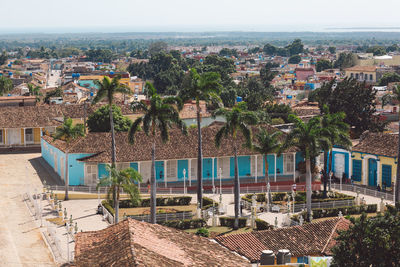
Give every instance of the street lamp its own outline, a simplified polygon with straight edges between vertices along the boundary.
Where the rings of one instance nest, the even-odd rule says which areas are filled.
[[[184,187],[184,194],[186,194],[186,180],[185,182],[186,178],[186,169],[183,169],[183,173]]]

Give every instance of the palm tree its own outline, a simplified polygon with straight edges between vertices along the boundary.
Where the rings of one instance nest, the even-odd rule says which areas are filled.
[[[333,151],[332,149],[334,145],[338,145],[347,150],[351,147],[352,144],[349,135],[350,128],[348,124],[344,122],[346,115],[344,112],[340,112],[332,114],[329,113],[329,108],[325,105],[323,108],[323,115],[321,121],[322,130],[321,134],[325,137],[321,141],[321,146],[324,152],[324,168],[323,172],[324,180],[324,199],[327,195],[327,190],[328,170],[331,170],[333,161]],[[327,162],[329,157],[329,163]]]
[[[220,82],[220,74],[213,72],[209,72],[203,73],[199,75],[196,69],[192,68],[189,73],[185,78],[184,85],[184,89],[181,91],[180,96],[183,101],[190,100],[195,100],[196,102],[197,125],[198,137],[198,151],[197,174],[197,198],[198,208],[202,209],[202,190],[203,186],[202,177],[202,160],[203,162],[202,150],[201,117],[200,99],[208,103],[213,102],[221,103],[222,101],[218,95],[220,92],[221,87]]]
[[[399,166],[400,164],[398,163],[396,175],[395,190],[395,201],[396,203],[400,203],[400,170]],[[397,100],[400,103],[400,86],[398,86],[393,89],[393,92]],[[398,150],[397,161],[399,161],[400,155],[400,140],[398,143]],[[400,137],[400,120],[399,123],[399,134],[398,134]],[[400,115],[400,104],[399,105],[399,117]]]
[[[36,96],[36,102],[39,102],[40,100],[40,96],[42,96],[41,92],[40,91],[41,87],[33,85],[34,84],[28,84],[28,89],[31,96]]]
[[[60,139],[66,141],[67,145],[67,147],[65,151],[65,195],[64,200],[68,200],[69,199],[68,194],[69,180],[68,167],[68,146],[71,141],[76,138],[80,136],[84,136],[84,127],[82,124],[78,124],[74,126],[73,127],[73,122],[71,118],[64,118],[64,122],[62,126],[56,128],[56,131],[53,136],[54,139]]]
[[[276,153],[280,152],[281,147],[281,143],[279,138],[283,132],[277,131],[270,134],[266,129],[262,129],[256,135],[257,139],[257,143],[253,145],[253,150],[259,153],[263,156],[265,167],[265,180],[267,187],[268,191],[267,204],[268,211],[269,211],[269,207],[272,202],[272,198],[270,188],[270,183],[268,171],[269,171],[269,167],[267,159],[267,155],[272,153]]]
[[[319,152],[320,146],[323,139],[321,131],[321,117],[315,117],[311,119],[306,123],[296,116],[292,114],[288,118],[294,122],[294,127],[290,133],[287,136],[284,148],[295,146],[297,147],[304,153],[306,162],[306,201],[308,221],[311,217],[311,200],[312,192],[311,185],[312,179],[311,166],[311,162]]]
[[[99,89],[95,97],[92,102],[95,104],[102,100],[102,99],[107,98],[109,106],[110,125],[111,133],[111,158],[112,166],[115,167],[116,163],[116,158],[115,135],[113,118],[112,109],[112,105],[114,98],[115,93],[128,93],[129,91],[126,86],[120,83],[120,78],[121,77],[117,76],[112,79],[105,75],[102,81],[94,81],[95,84]],[[114,193],[113,198],[114,204],[118,203],[116,200],[116,196]],[[116,209],[118,208],[114,207]]]
[[[110,175],[107,177],[102,177],[97,185],[97,189],[101,186],[110,186],[109,190],[107,193],[107,199],[110,199],[110,195],[116,196],[114,207],[116,207],[115,212],[115,217],[114,224],[118,223],[119,219],[119,208],[120,192],[121,188],[128,193],[131,201],[133,205],[138,205],[140,198],[140,194],[135,182],[140,183],[142,179],[141,175],[137,171],[132,168],[128,168],[123,170],[118,171],[116,168],[111,165],[107,165],[106,169]]]
[[[136,119],[129,130],[128,137],[130,143],[134,145],[135,139],[135,135],[139,130],[141,125],[143,124],[143,129],[146,135],[151,135],[152,144],[151,155],[152,159],[151,170],[151,186],[150,207],[151,223],[156,223],[156,190],[155,167],[155,154],[157,133],[158,131],[163,142],[167,142],[169,139],[169,130],[174,123],[184,134],[187,134],[186,124],[179,118],[179,110],[182,106],[182,103],[179,98],[173,97],[162,98],[157,94],[155,89],[151,83],[147,82],[146,86],[149,97],[150,103],[148,106],[142,102],[136,102],[132,103],[132,110],[135,111],[140,110],[144,112],[143,116]]]
[[[219,115],[225,117],[226,123],[220,128],[215,137],[215,143],[217,147],[220,147],[221,142],[223,138],[228,138],[231,142],[232,147],[234,151],[234,160],[235,164],[234,175],[234,191],[235,213],[234,230],[238,229],[239,223],[239,200],[240,196],[239,189],[238,164],[237,150],[238,146],[237,136],[239,131],[243,135],[246,146],[252,148],[252,133],[251,129],[248,125],[256,124],[258,120],[257,116],[253,112],[247,111],[245,104],[244,102],[233,107],[232,110],[221,108],[215,111],[214,116]]]
[[[114,98],[115,93],[129,93],[129,89],[124,85],[120,83],[120,77],[115,77],[112,79],[105,75],[102,81],[94,81],[95,84],[99,89],[95,97],[92,102],[95,104],[102,100],[102,99],[107,98],[109,106],[110,120],[111,133],[112,143],[111,152],[112,150],[112,166],[113,164],[115,167],[116,159],[115,136],[113,118],[112,109],[112,105]]]

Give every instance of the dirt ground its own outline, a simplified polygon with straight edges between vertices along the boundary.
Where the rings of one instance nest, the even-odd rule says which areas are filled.
[[[51,253],[43,239],[39,230],[33,220],[26,205],[23,201],[23,194],[28,190],[34,193],[34,189],[40,187],[41,183],[36,170],[29,161],[41,156],[38,152],[33,154],[0,154],[0,257],[0,266],[56,266],[53,260]]]

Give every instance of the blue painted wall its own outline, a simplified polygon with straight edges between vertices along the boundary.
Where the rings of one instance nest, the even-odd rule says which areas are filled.
[[[212,158],[204,158],[203,161],[203,166],[202,175],[203,179],[210,180],[212,179]]]
[[[100,163],[99,165],[98,163],[98,175],[100,179],[104,178],[109,176],[109,172],[106,169],[106,165],[108,165],[104,163]]]
[[[93,154],[81,153],[79,154],[68,154],[69,177],[69,185],[84,185],[84,162],[78,161],[77,160],[77,159],[85,157],[92,155]]]
[[[296,161],[296,171],[298,168],[299,163],[304,161],[304,157],[302,152],[296,152],[296,157],[295,155]]]
[[[281,156],[277,157],[277,167],[276,165],[277,170],[277,174],[283,174],[284,169],[283,166],[283,155],[279,155]]]
[[[164,161],[156,161],[155,164],[156,174],[155,172],[156,180],[159,181],[163,181],[165,176],[164,171]]]
[[[178,160],[177,164],[178,174],[178,180],[182,180],[183,182],[183,171],[185,168],[186,172],[186,179],[188,179],[188,173],[189,175],[188,168],[188,160]]]
[[[136,162],[132,162],[134,163],[130,163],[130,168],[132,168],[136,170],[137,172],[138,170],[138,163]]]
[[[246,177],[246,176],[250,177],[251,173],[251,157],[249,156],[238,156],[238,169],[239,177]],[[235,164],[234,157],[231,157],[230,160],[230,176],[233,177],[234,177],[234,172]]]

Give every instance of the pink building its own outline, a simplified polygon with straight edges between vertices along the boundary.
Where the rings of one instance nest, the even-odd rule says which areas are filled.
[[[312,68],[296,68],[295,71],[296,75],[296,79],[299,81],[304,81],[308,79],[309,77],[314,75],[315,74],[315,70]]]

